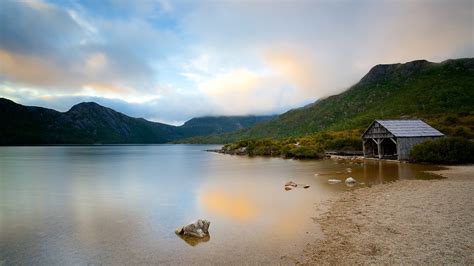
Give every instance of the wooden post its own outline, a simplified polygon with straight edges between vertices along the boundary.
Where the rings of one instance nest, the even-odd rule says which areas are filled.
[[[378,139],[377,142],[378,155],[379,159],[382,159],[381,148],[381,141],[382,143],[381,139]]]
[[[381,145],[382,139],[376,139],[372,138],[372,139],[377,145],[378,155],[379,159],[382,159],[381,150]]]
[[[366,140],[363,139],[362,143],[363,145],[363,156],[366,157],[366,147],[365,149]]]

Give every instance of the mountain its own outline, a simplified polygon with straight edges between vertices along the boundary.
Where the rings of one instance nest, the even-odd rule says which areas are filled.
[[[190,120],[183,124],[180,128],[187,132],[191,132],[195,135],[209,135],[219,133],[224,133],[246,128],[258,123],[270,120],[277,116],[223,116],[211,117],[206,117],[194,118]]]
[[[247,127],[259,122],[268,120],[272,116],[246,116],[212,117],[194,118],[179,127],[148,121],[142,118],[133,118],[93,102],[86,102],[75,105],[68,112],[60,112],[45,108],[19,105],[7,99],[0,98],[0,145],[47,144],[77,144],[146,143],[164,143],[190,137],[227,132]]]
[[[289,111],[273,119],[236,132],[188,140],[188,142],[225,143],[245,139],[298,137],[319,132],[329,132],[349,130],[361,130],[366,127],[375,119],[400,118],[421,118],[430,121],[439,122],[449,131],[449,126],[439,119],[450,115],[459,116],[474,116],[474,58],[449,60],[439,63],[434,63],[423,60],[419,60],[401,64],[394,64],[376,65],[357,83],[344,92],[315,102],[307,106]],[[465,118],[467,125],[463,130],[474,132],[473,121]]]

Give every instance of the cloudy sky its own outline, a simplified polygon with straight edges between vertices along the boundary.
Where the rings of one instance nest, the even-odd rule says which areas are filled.
[[[162,0],[0,0],[0,95],[26,105],[38,105],[65,111],[80,101],[95,101],[129,115],[167,123],[179,124],[193,117],[207,115],[275,114],[310,103],[319,98],[341,92],[356,82],[374,65],[382,63],[395,63],[421,59],[439,62],[449,58],[474,57],[474,0],[386,1],[248,0],[178,1]]]

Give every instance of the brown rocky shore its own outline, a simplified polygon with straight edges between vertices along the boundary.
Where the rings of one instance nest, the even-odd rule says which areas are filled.
[[[474,165],[467,166],[454,166],[434,173],[447,178],[434,180],[406,180],[359,189],[346,193],[341,197],[331,201],[327,212],[314,220],[319,223],[324,234],[323,238],[307,245],[298,264],[316,265],[379,264],[453,264],[474,265]]]

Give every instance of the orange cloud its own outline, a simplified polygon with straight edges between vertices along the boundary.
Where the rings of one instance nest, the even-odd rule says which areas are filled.
[[[300,56],[286,52],[278,51],[270,51],[266,52],[264,57],[266,61],[272,69],[289,81],[293,85],[301,90],[305,91],[314,87],[317,82],[315,77],[317,73],[317,67],[308,60]]]
[[[218,75],[198,85],[202,93],[208,97],[211,102],[221,110],[221,114],[225,114],[229,113],[236,114],[247,114],[250,112],[258,112],[267,111],[268,108],[276,106],[277,98],[271,97],[272,91],[276,88],[269,77],[261,73],[255,72],[241,67],[240,69],[232,70],[226,73]]]
[[[83,87],[96,92],[102,93],[106,93],[119,94],[128,92],[128,89],[123,87],[117,86],[111,84],[99,83],[91,83],[84,85],[85,86]]]
[[[258,74],[249,70],[241,68],[216,77],[216,78],[202,84],[201,88],[205,90],[209,95],[213,95],[218,96],[231,92],[247,91],[251,91],[259,86],[261,82],[260,78]]]
[[[10,79],[36,85],[54,85],[61,81],[61,70],[53,63],[36,56],[29,56],[16,54],[0,49],[0,73]]]
[[[38,86],[36,91],[41,91],[49,95],[52,91],[61,92],[65,87],[69,90],[80,92],[81,90],[89,93],[93,96],[112,96],[116,97],[125,96],[130,93],[130,89],[119,85],[100,81],[100,74],[105,68],[107,64],[107,57],[101,53],[97,53],[87,58],[83,71],[76,71],[74,75],[50,60],[40,57],[13,53],[5,50],[0,49],[0,74],[9,80],[23,84]]]
[[[87,58],[86,62],[86,66],[87,70],[92,71],[90,72],[96,73],[102,71],[107,65],[108,60],[107,59],[106,55],[102,53],[95,53]]]
[[[313,51],[304,46],[297,44],[293,44],[285,47],[267,47],[261,51],[262,60],[273,73],[276,79],[280,81],[280,84],[288,84],[294,89],[290,97],[290,104],[297,104],[309,99],[313,100],[331,95],[347,87],[335,84],[341,83],[341,73],[334,70],[331,64],[326,64],[323,68],[323,60]]]

